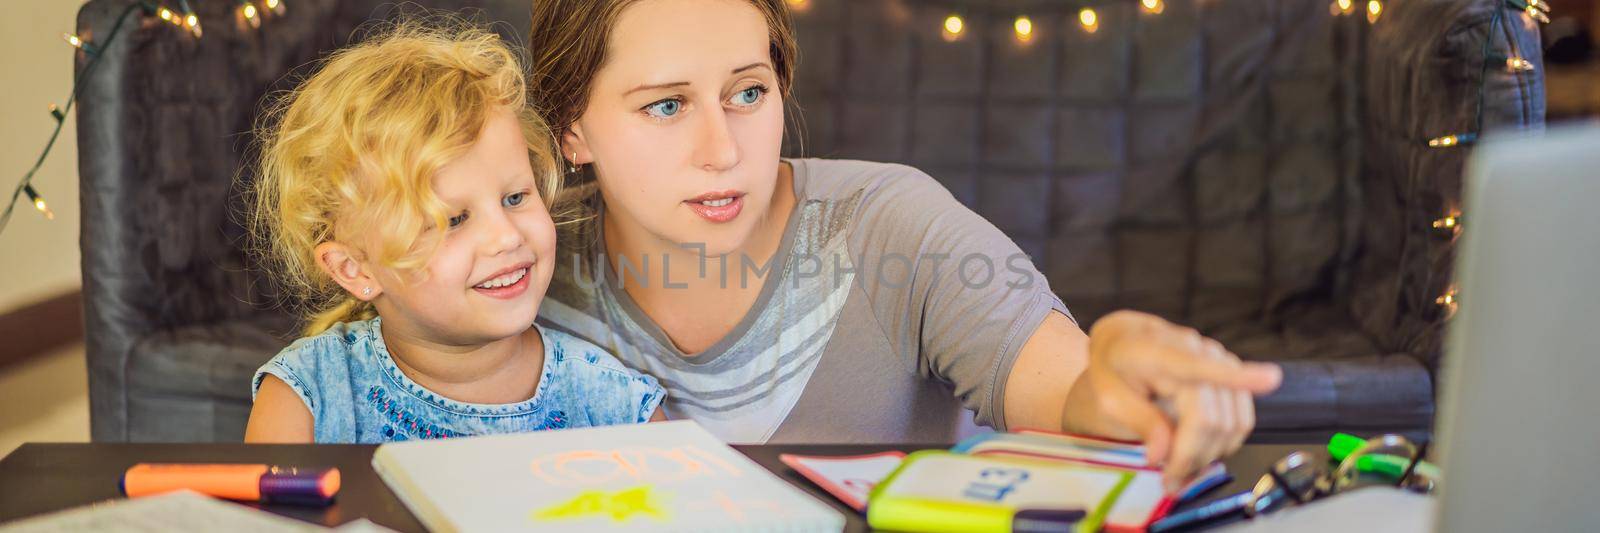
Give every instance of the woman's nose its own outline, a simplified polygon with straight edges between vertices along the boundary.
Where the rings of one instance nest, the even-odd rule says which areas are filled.
[[[710,112],[701,114],[702,120],[695,156],[697,165],[704,170],[714,172],[727,170],[737,165],[740,160],[739,148],[728,123],[726,112],[719,108]]]

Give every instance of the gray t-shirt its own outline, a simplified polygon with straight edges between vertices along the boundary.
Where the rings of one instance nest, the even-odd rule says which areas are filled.
[[[901,165],[855,161],[792,159],[796,205],[776,254],[765,266],[751,259],[729,261],[721,273],[714,266],[705,274],[735,285],[771,267],[759,297],[742,321],[722,341],[689,358],[623,291],[624,284],[663,283],[700,275],[699,265],[672,265],[661,258],[631,258],[616,271],[602,258],[603,243],[579,258],[564,247],[540,316],[541,323],[574,334],[611,352],[626,365],[656,377],[669,391],[663,406],[668,417],[693,419],[724,440],[735,443],[834,442],[947,442],[961,436],[975,412],[976,423],[1003,429],[1006,378],[1023,344],[1051,310],[1068,311],[1024,253],[997,228],[958,202],[943,186],[919,170]]]

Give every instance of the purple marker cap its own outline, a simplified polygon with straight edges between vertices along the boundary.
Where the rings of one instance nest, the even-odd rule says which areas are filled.
[[[259,480],[261,499],[264,503],[325,506],[332,502],[340,487],[341,480],[339,469],[332,468],[271,467]]]

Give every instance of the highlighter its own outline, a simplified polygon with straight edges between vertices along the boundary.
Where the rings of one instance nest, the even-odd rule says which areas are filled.
[[[1398,478],[1403,475],[1410,461],[1406,458],[1390,455],[1367,455],[1357,459],[1356,469],[1361,472],[1379,473],[1393,478]],[[1366,439],[1343,433],[1337,433],[1329,440],[1328,449],[1331,457],[1336,461],[1341,461],[1366,443]],[[1419,461],[1415,469],[1418,474],[1437,480],[1441,475],[1438,467],[1425,461]]]
[[[337,468],[304,468],[272,466],[260,464],[167,464],[139,463],[128,469],[119,483],[123,493],[131,498],[158,494],[175,490],[187,489],[223,499],[279,504],[323,506],[330,504],[340,488],[340,474]]]

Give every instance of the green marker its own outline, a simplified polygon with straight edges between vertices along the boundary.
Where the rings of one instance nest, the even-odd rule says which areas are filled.
[[[1357,471],[1382,474],[1397,479],[1404,474],[1409,462],[1405,457],[1390,455],[1365,455],[1356,460]],[[1343,433],[1335,433],[1327,446],[1331,457],[1336,461],[1341,461],[1364,445],[1367,439]],[[1416,467],[1416,472],[1431,479],[1439,479],[1440,471],[1436,466],[1425,461],[1419,461]]]

